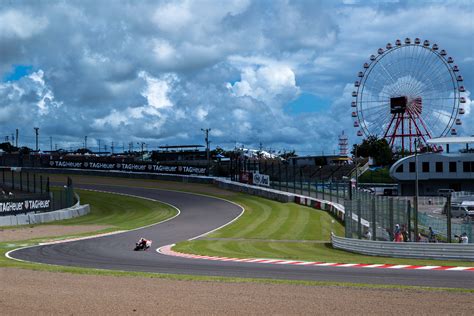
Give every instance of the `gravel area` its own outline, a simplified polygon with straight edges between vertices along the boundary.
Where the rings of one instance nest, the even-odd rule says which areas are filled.
[[[349,314],[362,315],[398,314],[445,315],[449,314],[462,315],[471,315],[474,305],[472,294],[405,290],[379,290],[360,288],[327,287],[249,283],[232,283],[189,281],[179,281],[139,277],[122,277],[82,275],[0,268],[0,303],[2,315],[103,315],[132,314],[143,315],[148,314],[175,315],[222,314],[299,315],[306,314],[319,315],[324,314],[345,315]]]
[[[72,226],[50,225],[43,225],[37,226],[16,228],[0,229],[0,242],[9,241],[15,241],[32,239],[36,238],[53,237],[76,234],[91,232],[97,231],[112,227],[113,226],[107,225],[82,225]]]

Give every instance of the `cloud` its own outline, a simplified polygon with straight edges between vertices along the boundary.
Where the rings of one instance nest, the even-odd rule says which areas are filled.
[[[299,90],[296,84],[295,74],[289,66],[274,64],[272,65],[258,66],[254,68],[252,67],[246,67],[242,69],[241,75],[241,79],[233,84],[227,83],[227,88],[231,91],[234,96],[241,97],[247,96],[266,103],[270,103],[272,100],[283,97],[292,98],[298,94]]]
[[[351,1],[346,4],[337,2],[269,0],[257,1],[113,1],[101,2],[87,0],[78,2],[11,2],[0,8],[0,78],[11,72],[12,65],[31,65],[34,72],[17,81],[0,83],[0,118],[3,134],[9,134],[17,128],[32,133],[31,124],[40,125],[43,137],[53,136],[57,141],[79,146],[84,136],[106,142],[143,141],[157,146],[166,143],[200,143],[204,140],[200,128],[212,128],[212,144],[233,147],[236,142],[256,146],[262,141],[266,147],[297,149],[302,153],[331,152],[337,148],[337,135],[344,129],[352,141],[357,140],[350,113],[352,85],[361,66],[376,49],[397,38],[416,37],[427,38],[445,48],[455,59],[465,80],[466,89],[470,90],[474,71],[472,39],[474,35],[472,3],[411,2],[405,3]],[[286,113],[284,107],[304,93],[314,95],[325,107],[315,104],[315,113]],[[462,127],[466,134],[474,122],[468,103]],[[24,136],[25,142],[34,139]]]
[[[0,12],[0,37],[10,38],[27,39],[35,35],[44,31],[48,24],[47,18],[43,17],[35,17],[26,12],[22,12],[18,10],[11,9]]]

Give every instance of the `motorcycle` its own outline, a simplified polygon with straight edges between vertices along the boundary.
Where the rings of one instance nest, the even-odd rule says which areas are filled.
[[[150,240],[147,240],[143,241],[138,241],[135,246],[134,251],[138,251],[143,250],[145,251],[151,247],[152,241]]]

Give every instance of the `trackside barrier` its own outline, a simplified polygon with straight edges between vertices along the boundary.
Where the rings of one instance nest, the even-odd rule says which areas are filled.
[[[77,203],[72,207],[60,210],[50,212],[38,213],[23,214],[19,215],[4,216],[0,217],[0,227],[5,226],[13,226],[35,224],[45,223],[55,221],[63,220],[73,218],[85,215],[90,212],[90,207],[88,204],[80,205],[80,200],[78,195],[76,194]]]
[[[474,261],[474,244],[442,243],[423,243],[401,242],[396,242],[376,241],[339,237],[332,234],[331,237],[332,244],[334,248],[361,254],[375,256],[381,256],[418,259],[458,260]]]

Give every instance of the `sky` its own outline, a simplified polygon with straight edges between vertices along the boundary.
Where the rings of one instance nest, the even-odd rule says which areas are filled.
[[[86,135],[90,149],[97,150],[99,142],[109,150],[113,141],[116,152],[145,142],[149,150],[164,145],[205,144],[202,129],[210,128],[210,145],[231,149],[237,144],[247,147],[278,151],[296,150],[299,155],[330,154],[338,151],[338,135],[345,131],[350,143],[359,142],[351,115],[353,83],[367,58],[388,43],[404,37],[428,39],[447,50],[461,70],[468,96],[474,88],[474,1],[315,1],[260,0],[138,1],[133,0],[27,1],[0,0],[0,142],[15,135],[15,129],[19,130],[19,145],[34,147],[35,135],[33,127],[39,127],[40,150],[49,150],[51,146],[65,149],[83,147]],[[459,134],[473,135],[474,117],[470,110],[471,101],[468,97]]]

